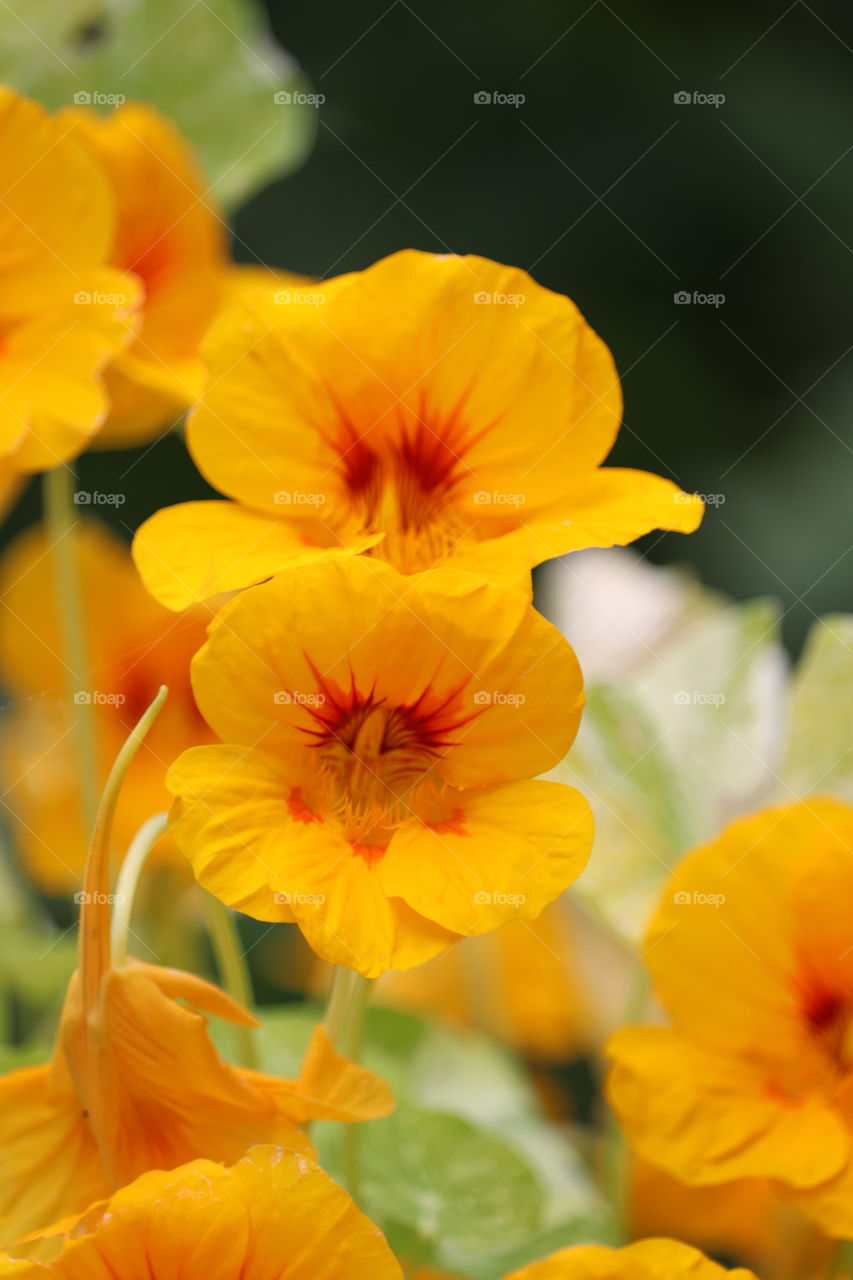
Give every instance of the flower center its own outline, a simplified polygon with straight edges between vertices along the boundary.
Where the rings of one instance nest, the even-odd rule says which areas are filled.
[[[365,532],[386,534],[373,553],[407,573],[425,569],[444,557],[470,529],[471,521],[460,511],[458,501],[461,484],[471,474],[464,457],[475,441],[460,422],[458,408],[441,424],[432,425],[424,407],[418,415],[409,411],[386,430],[380,422],[367,431],[357,429],[340,408],[339,433],[333,445],[339,459],[335,467],[344,487],[345,504],[352,520]]]
[[[373,691],[362,695],[354,684],[345,692],[315,673],[323,691],[316,704],[307,707],[313,724],[304,731],[311,737],[317,773],[311,788],[315,801],[308,806],[333,814],[342,825],[356,852],[371,859],[380,857],[398,824],[413,816],[428,822],[443,820],[448,807],[441,799],[445,789],[440,770],[441,761],[458,741],[459,731],[480,713],[461,709],[461,695],[468,682],[446,693],[437,693],[430,685],[413,703],[394,707]]]

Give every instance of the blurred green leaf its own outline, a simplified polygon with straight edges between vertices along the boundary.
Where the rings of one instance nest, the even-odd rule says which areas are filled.
[[[853,699],[849,696],[853,683],[853,615],[830,615],[815,623],[810,632],[793,680],[790,737],[782,774],[787,785],[797,794],[826,790],[853,802]]]
[[[173,118],[198,150],[217,199],[226,209],[242,203],[258,189],[298,166],[310,150],[317,128],[317,108],[293,98],[308,88],[295,63],[272,39],[256,0],[209,0],[176,8],[172,0],[33,0],[19,16],[11,6],[0,6],[0,79],[56,109],[98,94],[148,101]]]

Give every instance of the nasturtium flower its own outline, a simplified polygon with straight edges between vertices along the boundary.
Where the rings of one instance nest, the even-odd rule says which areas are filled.
[[[312,1146],[298,1127],[313,1119],[353,1121],[382,1117],[393,1108],[393,1097],[382,1080],[335,1053],[322,1027],[317,1027],[296,1082],[231,1065],[220,1057],[208,1036],[205,1014],[239,1025],[256,1026],[254,1016],[214,985],[190,973],[132,960],[113,963],[110,954],[110,894],[103,857],[89,861],[81,895],[80,964],[69,984],[52,1059],[47,1064],[20,1069],[0,1077],[0,1242],[3,1246],[84,1210],[150,1169],[171,1169],[199,1157],[231,1163],[257,1142],[272,1142],[311,1153]]]
[[[681,861],[668,884],[647,936],[646,960],[671,1026],[623,1028],[610,1042],[610,1099],[634,1146],[644,1158],[691,1185],[713,1185],[744,1178],[766,1178],[830,1236],[853,1236],[853,945],[853,808],[837,800],[817,797],[743,817]]]
[[[213,738],[196,706],[190,684],[190,659],[203,642],[210,611],[198,607],[178,616],[153,601],[140,582],[127,547],[99,522],[83,519],[75,530],[75,547],[87,639],[89,670],[73,673],[77,686],[74,696],[91,704],[101,782],[128,733],[164,682],[171,694],[140,752],[122,793],[114,826],[116,854],[123,854],[137,829],[151,815],[169,806],[165,777],[169,765],[183,749]],[[2,751],[6,781],[3,802],[26,873],[47,892],[65,893],[78,887],[89,842],[81,806],[76,746],[68,697],[69,670],[65,664],[55,589],[55,569],[46,532],[34,526],[13,543],[0,562],[0,677],[13,702],[4,723]],[[185,864],[166,836],[158,842],[157,854],[180,866]]]
[[[620,384],[609,352],[569,299],[541,287],[525,273],[481,258],[403,251],[359,273],[247,302],[222,314],[204,348],[212,381],[188,424],[188,446],[204,477],[235,502],[194,502],[160,511],[141,528],[136,541],[137,562],[150,591],[172,608],[257,582],[295,562],[363,551],[409,574],[443,563],[501,580],[523,581],[532,565],[577,548],[628,542],[656,527],[691,532],[701,520],[702,503],[660,476],[619,468],[600,468],[620,429]]]
[[[134,314],[142,295],[137,279],[107,264],[115,225],[112,192],[99,164],[40,106],[8,88],[0,87],[0,459],[4,472],[29,473],[53,468],[80,453],[104,422],[110,405],[101,372],[133,338]]]
[[[648,1239],[617,1249],[597,1245],[570,1247],[512,1273],[504,1280],[756,1280],[750,1271],[740,1268],[728,1270],[690,1246],[670,1239]]]
[[[533,778],[561,759],[576,733],[583,699],[580,671],[568,642],[532,608],[525,594],[449,569],[405,577],[381,561],[357,557],[287,571],[227,603],[210,627],[210,639],[192,663],[197,705],[223,744],[189,750],[172,767],[167,783],[175,798],[171,830],[203,886],[226,903],[262,920],[296,922],[318,955],[370,975],[420,964],[464,935],[486,933],[509,919],[533,919],[579,874],[589,854],[593,830],[587,803],[571,788]]]
[[[201,339],[218,312],[226,287],[225,273],[229,262],[225,224],[208,196],[209,188],[190,146],[173,123],[147,104],[131,102],[106,115],[85,107],[72,107],[59,114],[62,125],[100,163],[111,185],[118,215],[109,261],[139,279],[145,294],[138,337],[107,370],[106,381],[111,401],[110,413],[95,443],[106,447],[131,445],[146,440],[177,418],[200,395],[206,374],[199,350]]]
[[[66,1239],[57,1241],[50,1261],[0,1259],[0,1276],[5,1280],[100,1280],[137,1277],[152,1280],[310,1280],[402,1280],[402,1272],[381,1232],[360,1212],[345,1191],[303,1154],[274,1146],[255,1146],[231,1168],[203,1158],[173,1170],[148,1172],[101,1203],[95,1204],[75,1224],[63,1225]]]

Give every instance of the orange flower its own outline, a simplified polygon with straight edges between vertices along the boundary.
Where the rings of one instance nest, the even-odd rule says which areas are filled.
[[[677,866],[650,929],[646,954],[659,996],[673,1023],[669,1028],[628,1028],[617,1033],[608,1048],[613,1061],[609,1090],[612,1102],[639,1154],[685,1183],[710,1186],[744,1178],[769,1178],[830,1236],[853,1236],[853,1083],[850,1010],[853,1005],[853,949],[850,944],[850,920],[853,907],[853,809],[837,800],[811,798],[786,807],[764,810],[733,823],[714,842],[698,848]]]
[[[115,223],[111,192],[100,168],[41,107],[5,87],[0,87],[0,444],[2,469],[24,474],[52,468],[81,452],[103,422],[109,405],[100,372],[132,338],[132,316],[141,299],[137,280],[106,265]]]
[[[751,1272],[738,1268],[730,1271],[710,1260],[694,1248],[673,1240],[650,1239],[635,1243],[621,1249],[613,1249],[601,1246],[580,1246],[567,1249],[512,1273],[504,1280],[756,1280]]]
[[[304,1155],[270,1146],[256,1146],[232,1168],[201,1159],[170,1172],[151,1172],[114,1194],[108,1203],[94,1206],[69,1232],[60,1252],[51,1262],[0,1260],[0,1276],[7,1280],[103,1280],[107,1277],[143,1277],[147,1280],[259,1280],[341,1280],[402,1280],[402,1273],[380,1231],[361,1214],[345,1192]]]
[[[177,617],[154,602],[141,585],[126,547],[96,522],[82,522],[75,531],[84,612],[88,636],[90,671],[75,673],[79,682],[76,696],[92,701],[102,779],[126,736],[163,681],[171,687],[168,703],[144,746],[122,797],[115,829],[117,848],[122,854],[142,822],[170,803],[164,784],[167,767],[185,747],[211,739],[195,703],[189,679],[189,661],[203,641],[209,613],[201,608]],[[44,531],[33,527],[13,544],[0,564],[0,591],[5,605],[0,616],[0,672],[15,701],[4,730],[5,800],[28,875],[47,891],[63,893],[78,887],[88,841],[81,811],[70,711],[64,691],[69,676],[62,654],[52,562]],[[168,839],[158,846],[164,856],[176,857]]]
[[[0,1078],[0,1240],[6,1244],[83,1210],[150,1169],[171,1169],[198,1157],[232,1163],[254,1142],[271,1141],[310,1152],[312,1148],[297,1126],[315,1118],[351,1121],[385,1116],[394,1106],[389,1089],[377,1077],[335,1054],[322,1027],[316,1030],[297,1082],[231,1066],[219,1057],[207,1035],[205,1013],[245,1026],[257,1025],[252,1015],[213,985],[189,973],[132,961],[113,964],[110,955],[110,902],[107,857],[110,806],[102,807],[88,861],[81,902],[79,966],[69,985],[52,1060],[45,1065],[22,1069]]]
[[[100,162],[110,182],[117,209],[117,222],[109,260],[117,267],[136,276],[145,290],[142,324],[135,342],[111,366],[106,379],[111,401],[111,412],[96,441],[106,447],[131,445],[147,440],[182,413],[200,394],[205,374],[198,347],[223,298],[228,261],[225,225],[208,198],[208,187],[191,148],[174,125],[151,107],[141,103],[127,103],[106,117],[92,109],[75,107],[59,114],[63,126]]]
[[[481,259],[405,251],[317,288],[251,299],[221,316],[205,346],[212,384],[188,424],[188,445],[204,477],[237,502],[195,502],[158,512],[137,534],[135,555],[151,593],[173,608],[257,582],[293,563],[364,551],[410,573],[444,562],[500,580],[523,581],[531,565],[581,547],[626,543],[656,527],[692,532],[699,523],[702,504],[668,481],[643,472],[599,467],[617,437],[621,408],[619,384],[609,352],[568,299],[540,287],[526,273]]]
[[[223,901],[262,920],[297,922],[317,954],[369,976],[422,963],[464,935],[484,933],[510,919],[533,919],[580,873],[589,853],[593,833],[588,805],[574,789],[532,778],[561,759],[575,735],[583,700],[579,670],[568,643],[516,592],[449,569],[405,578],[388,565],[361,557],[287,572],[231,601],[219,614],[193,667],[194,690],[202,713],[225,744],[188,750],[171,769],[167,783],[176,798],[171,829],[202,884]]]

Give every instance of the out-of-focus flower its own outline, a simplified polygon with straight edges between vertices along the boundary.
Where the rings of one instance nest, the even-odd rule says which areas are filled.
[[[417,968],[385,975],[377,987],[376,1001],[427,1016],[480,1028],[528,1056],[541,1061],[566,1061],[587,1049],[594,1038],[592,1012],[581,984],[581,971],[569,912],[564,902],[550,904],[536,921],[512,920],[494,932],[480,937],[464,939],[449,951]]]
[[[146,104],[130,102],[105,116],[91,108],[75,107],[60,113],[59,119],[70,135],[95,157],[110,180],[117,213],[115,233],[110,251],[110,263],[138,278],[144,291],[143,319],[135,340],[110,366],[105,379],[111,402],[110,412],[95,441],[105,447],[134,445],[150,438],[186,410],[201,395],[205,372],[199,349],[204,334],[215,317],[225,293],[225,275],[228,264],[226,227],[208,196],[208,186],[188,143],[170,121]]]
[[[87,630],[89,671],[78,674],[79,686],[74,696],[92,705],[102,781],[124,739],[162,683],[170,685],[169,701],[140,752],[120,801],[115,827],[116,852],[123,854],[137,829],[149,816],[169,806],[164,777],[169,764],[187,747],[212,738],[194,702],[189,671],[191,658],[203,642],[210,612],[198,608],[178,616],[154,602],[140,583],[126,547],[98,523],[85,521],[75,531],[83,609]],[[6,805],[26,872],[45,890],[59,894],[78,887],[85,858],[87,836],[82,815],[70,707],[65,693],[69,673],[63,661],[53,570],[47,538],[42,528],[31,528],[11,546],[0,565],[0,674],[14,701],[3,727]],[[178,856],[167,836],[157,846],[164,856]]]
[[[649,1238],[616,1250],[601,1246],[580,1246],[567,1249],[512,1273],[504,1280],[756,1280],[752,1273],[741,1268],[728,1270],[689,1246],[673,1240]]]
[[[667,885],[647,938],[646,959],[671,1027],[625,1028],[611,1039],[609,1098],[641,1156],[691,1185],[713,1185],[743,1178],[768,1179],[831,1236],[849,1238],[853,1231],[853,1128],[851,1124],[851,1008],[853,1004],[853,951],[850,946],[850,914],[853,909],[853,807],[819,796],[785,807],[767,809],[732,824],[714,841],[684,858]]]
[[[322,1027],[317,1027],[296,1082],[229,1065],[219,1056],[207,1034],[205,1013],[242,1026],[257,1025],[252,1015],[215,986],[189,973],[134,961],[113,965],[110,956],[111,903],[104,849],[89,858],[81,899],[79,966],[70,983],[51,1062],[0,1076],[0,1241],[5,1245],[84,1210],[148,1170],[173,1168],[199,1157],[226,1162],[235,1161],[253,1144],[264,1140],[313,1151],[298,1126],[316,1118],[349,1121],[376,1118],[391,1111],[394,1098],[382,1080],[335,1053]]]
[[[619,432],[621,389],[609,352],[569,299],[538,286],[525,272],[480,258],[405,251],[362,272],[249,302],[222,315],[205,345],[212,385],[188,423],[188,445],[204,477],[237,502],[195,502],[158,512],[137,534],[136,559],[149,590],[173,609],[259,581],[293,563],[364,551],[410,574],[442,563],[503,581],[524,582],[531,566],[569,550],[628,542],[656,527],[691,532],[701,520],[702,503],[669,481],[644,472],[601,467]]]
[[[112,194],[102,169],[42,107],[7,88],[0,88],[0,416],[0,456],[4,473],[31,473],[53,468],[80,453],[104,422],[110,404],[101,372],[133,338],[134,315],[142,296],[137,278],[108,265],[115,222]]]
[[[168,784],[176,799],[171,830],[202,884],[225,902],[260,919],[296,922],[318,955],[371,976],[421,963],[464,935],[485,933],[512,919],[533,919],[582,871],[593,837],[588,807],[575,790],[532,779],[562,756],[575,734],[583,701],[580,672],[568,643],[532,609],[525,595],[449,569],[407,578],[383,563],[360,557],[286,572],[227,603],[211,626],[209,640],[192,665],[198,707],[224,744],[187,751],[171,769]]]
[[[60,1252],[47,1262],[0,1260],[0,1276],[8,1280],[101,1280],[105,1277],[145,1276],[149,1280],[180,1276],[182,1280],[266,1280],[284,1276],[293,1280],[402,1280],[402,1273],[382,1234],[356,1207],[348,1195],[305,1155],[273,1146],[256,1146],[230,1169],[208,1159],[200,1159],[172,1171],[149,1172],[88,1211],[79,1222],[68,1224]]]

